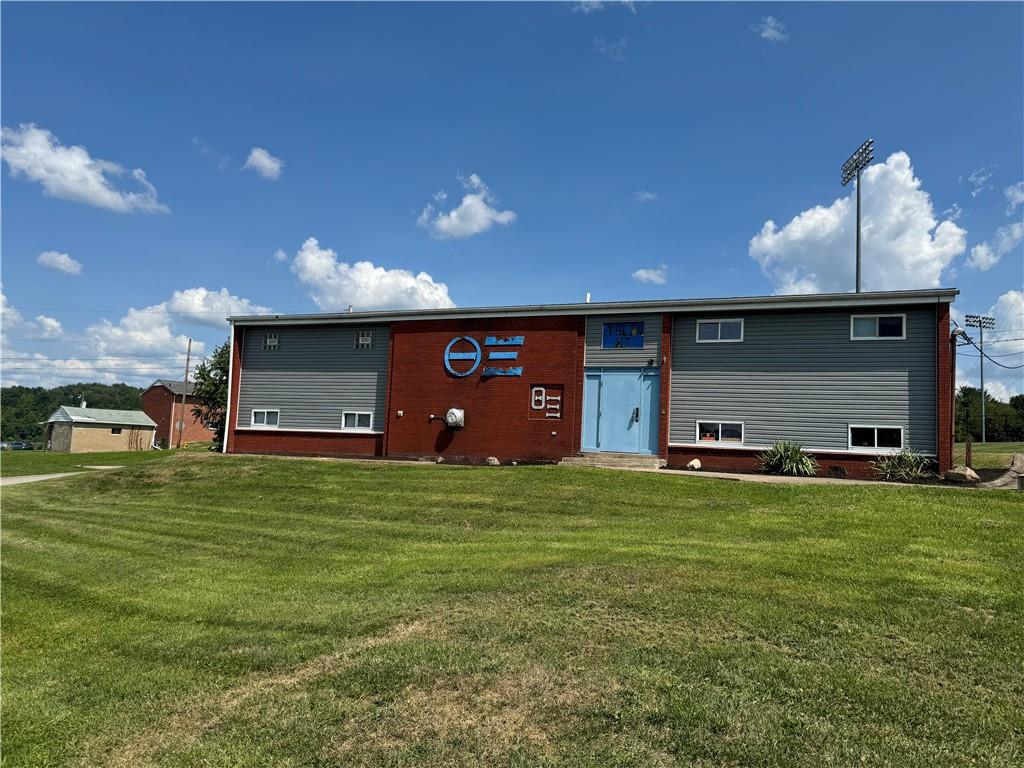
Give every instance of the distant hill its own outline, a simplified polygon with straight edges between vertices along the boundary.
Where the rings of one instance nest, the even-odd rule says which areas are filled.
[[[77,383],[52,388],[13,386],[0,388],[0,436],[4,440],[23,440],[38,442],[43,440],[44,428],[39,422],[45,421],[60,405],[79,405],[84,396],[89,407],[131,410],[142,410],[142,389],[125,384]]]

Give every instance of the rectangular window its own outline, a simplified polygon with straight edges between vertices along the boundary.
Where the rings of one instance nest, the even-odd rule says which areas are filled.
[[[732,342],[742,342],[744,335],[744,319],[722,319],[720,320],[697,320],[697,327],[696,342],[701,343]]]
[[[268,351],[276,351],[279,347],[278,333],[266,333],[264,337],[263,350]]]
[[[112,428],[111,430],[111,434],[114,435],[118,435],[122,434],[122,428]]]
[[[639,349],[644,348],[644,322],[625,322],[607,323],[603,324],[602,349],[618,349],[622,348]]]
[[[696,426],[698,442],[724,443],[731,444],[743,444],[744,424],[739,422],[697,421]]]
[[[343,429],[348,430],[368,430],[372,429],[372,412],[350,412],[343,412]]]
[[[261,428],[277,428],[279,423],[279,410],[270,410],[262,409],[252,411],[251,426]]]
[[[358,331],[355,336],[355,343],[354,345],[356,349],[373,349],[374,334],[372,330],[365,330],[363,331]]]
[[[890,451],[901,450],[903,446],[903,428],[898,426],[860,425],[849,425],[849,448],[854,449],[879,450]]]
[[[851,315],[851,340],[905,339],[905,314],[893,314],[891,315]]]

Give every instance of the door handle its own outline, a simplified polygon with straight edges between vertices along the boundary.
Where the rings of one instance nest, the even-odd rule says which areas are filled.
[[[638,422],[640,418],[640,410],[639,406],[636,406],[633,410],[633,414],[632,416],[634,421]]]

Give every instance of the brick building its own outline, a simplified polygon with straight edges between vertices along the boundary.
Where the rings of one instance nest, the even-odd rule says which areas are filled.
[[[948,311],[956,289],[864,293],[307,315],[232,317],[228,424],[223,448],[226,452],[405,457],[444,456],[454,460],[555,461],[579,455],[624,454],[650,458],[653,465],[682,466],[695,457],[711,469],[755,469],[758,453],[777,440],[797,440],[819,459],[822,472],[868,476],[872,459],[907,447],[934,457],[942,470],[951,466],[953,367]]]
[[[156,424],[156,443],[163,447],[172,447],[178,444],[179,432],[181,432],[181,442],[207,442],[213,439],[213,432],[202,424],[193,414],[193,407],[196,401],[193,395],[194,384],[180,381],[159,379],[144,391],[142,396],[143,410]]]

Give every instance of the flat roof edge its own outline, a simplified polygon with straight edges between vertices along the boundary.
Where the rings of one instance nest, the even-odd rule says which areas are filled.
[[[744,309],[748,310],[782,308],[811,308],[880,305],[890,303],[951,303],[960,292],[955,288],[938,288],[854,293],[804,294],[740,297],[614,302],[604,302],[431,309],[391,310],[360,312],[245,315],[229,316],[228,321],[233,324],[338,323],[378,322],[462,318],[488,318],[512,315],[527,316],[618,314],[653,312],[688,312]]]

